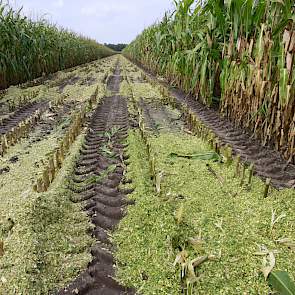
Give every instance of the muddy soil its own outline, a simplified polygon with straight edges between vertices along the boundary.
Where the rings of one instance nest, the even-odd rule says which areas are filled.
[[[33,102],[27,104],[16,111],[7,118],[3,119],[2,123],[0,125],[0,135],[7,133],[17,126],[18,124],[27,118],[29,118],[36,110],[40,109],[41,111],[45,110],[48,106],[48,102]]]
[[[57,295],[70,294],[99,294],[104,295],[131,294],[135,294],[134,290],[129,289],[122,286],[114,279],[115,273],[115,262],[112,253],[115,247],[112,244],[109,237],[109,232],[113,230],[124,215],[126,206],[131,204],[127,201],[126,196],[129,192],[121,190],[119,186],[124,179],[124,151],[126,147],[124,140],[128,135],[128,112],[126,99],[118,95],[115,95],[110,97],[106,97],[103,102],[96,110],[91,120],[85,140],[82,148],[80,157],[76,163],[75,172],[69,186],[75,194],[73,201],[82,203],[94,226],[91,232],[92,236],[96,238],[96,242],[91,251],[93,259],[89,264],[86,270],[77,277],[70,285],[56,293]],[[119,65],[117,65],[116,71],[108,86],[109,90],[118,92],[121,78],[120,75]]]
[[[120,69],[118,64],[117,63],[116,68],[114,74],[115,75],[110,76],[110,77],[107,82],[107,88],[108,90],[113,92],[114,93],[118,93],[120,89],[120,84],[122,80],[122,76],[120,74]]]
[[[156,134],[161,131],[172,132],[178,132],[184,129],[185,125],[182,120],[180,112],[176,112],[171,109],[163,104],[150,101],[149,102],[142,99],[139,101],[139,105],[143,111],[143,115],[145,120],[146,126]]]
[[[283,158],[281,154],[270,147],[264,146],[249,133],[226,118],[221,117],[220,113],[215,109],[210,109],[198,102],[193,97],[186,94],[182,91],[178,89],[170,89],[170,93],[181,103],[185,102],[192,111],[218,136],[223,144],[229,144],[232,146],[234,154],[240,154],[242,161],[248,163],[254,163],[255,167],[255,174],[261,177],[262,179],[271,178],[272,185],[278,188],[282,188],[286,187],[291,188],[295,188],[295,165],[289,163]],[[143,66],[139,64],[136,64],[149,75],[149,77],[169,88],[171,86],[167,83],[159,80],[149,71]]]

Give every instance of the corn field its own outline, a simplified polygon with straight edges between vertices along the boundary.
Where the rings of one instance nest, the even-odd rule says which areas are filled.
[[[294,2],[290,0],[273,1],[267,0],[236,0],[232,1],[214,0],[203,1],[184,0],[175,2],[175,12],[165,15],[162,21],[146,29],[125,51],[126,55],[166,78],[169,83],[195,96],[196,99],[209,106],[217,102],[221,113],[233,120],[236,124],[247,128],[265,145],[271,145],[281,152],[289,162],[295,163],[295,74],[294,62],[295,42],[295,27]]]
[[[45,74],[51,73],[88,62],[113,54],[113,51],[93,41],[66,30],[60,29],[50,24],[45,20],[40,20],[35,22],[26,17],[22,16],[21,10],[15,11],[10,7],[0,2],[0,89],[4,89],[13,84],[18,84],[41,76]]]
[[[0,1],[0,295],[29,294],[83,295],[96,294],[132,295],[177,294],[189,295],[242,294],[295,294],[295,103],[295,0],[174,0],[175,10],[165,14],[163,20],[149,27],[121,52],[116,51],[122,44],[101,44],[51,24],[44,20],[34,21]],[[126,33],[119,38],[129,38],[132,13],[141,22],[140,14],[156,13],[163,1],[139,1],[126,20],[126,7],[119,7],[119,1],[104,3],[99,15],[92,3],[78,1],[48,1],[47,8],[68,20],[70,15],[76,15],[75,23],[87,19],[88,33],[102,26],[106,37],[111,39],[120,18],[119,34],[127,21]],[[116,16],[106,20],[111,11]]]

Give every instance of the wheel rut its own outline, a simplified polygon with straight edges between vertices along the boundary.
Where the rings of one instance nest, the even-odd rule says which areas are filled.
[[[124,159],[128,158],[123,154],[127,146],[124,142],[128,135],[128,113],[127,102],[125,98],[118,95],[104,98],[103,102],[95,111],[90,121],[89,126],[79,158],[74,169],[74,174],[69,182],[69,187],[74,193],[73,202],[82,202],[84,208],[94,226],[89,232],[96,240],[96,244],[92,247],[91,252],[93,258],[86,270],[81,273],[76,279],[65,288],[57,292],[58,295],[69,294],[85,294],[90,295],[95,294],[108,295],[135,294],[135,291],[120,285],[114,278],[115,274],[115,263],[113,255],[115,248],[110,239],[109,232],[115,229],[120,220],[125,215],[126,206],[133,204],[125,198],[130,191],[120,189],[119,185],[124,181],[124,174],[125,168]],[[118,91],[121,77],[120,76],[119,64],[117,65],[115,74],[108,86],[109,90],[114,91]]]
[[[33,102],[27,104],[16,111],[11,115],[7,118],[3,119],[3,120],[0,124],[0,135],[2,135],[10,131],[27,118],[29,118],[34,112],[38,110],[38,109],[43,110],[48,106],[47,102]]]
[[[200,103],[193,97],[184,93],[182,90],[175,88],[169,90],[171,94],[180,103],[184,103],[199,117],[201,121],[215,133],[220,138],[222,145],[230,144],[234,154],[239,154],[243,162],[249,163],[254,163],[255,167],[255,174],[263,179],[271,178],[272,185],[278,188],[295,188],[295,166],[292,161],[286,161],[279,152],[270,147],[262,145],[260,141],[256,139],[244,129],[237,126],[228,119],[222,117],[217,109],[210,109]],[[152,79],[169,88],[170,86],[167,82],[159,81],[155,77],[153,73],[140,63],[134,63],[140,68]]]
[[[111,76],[110,77],[107,82],[107,86],[108,90],[109,90],[115,93],[118,93],[120,88],[120,83],[122,80],[122,76],[120,74],[120,69],[118,64],[117,62],[114,74]]]
[[[295,166],[286,162],[279,153],[268,147],[262,146],[259,141],[250,136],[246,131],[236,126],[228,120],[220,117],[216,110],[210,109],[207,108],[200,103],[196,101],[191,97],[186,97],[185,102],[212,131],[220,138],[223,144],[230,144],[233,148],[234,153],[241,155],[241,161],[255,163],[255,174],[264,179],[268,178],[272,178],[272,184],[277,187],[291,187],[295,188]]]

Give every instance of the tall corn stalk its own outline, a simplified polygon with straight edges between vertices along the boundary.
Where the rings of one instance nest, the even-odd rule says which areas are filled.
[[[45,73],[46,74],[95,60],[95,59],[113,54],[113,51],[89,39],[77,35],[71,32],[64,30],[60,30],[50,24],[45,20],[41,20],[34,22],[27,18],[21,15],[21,10],[15,11],[11,8],[0,1],[0,89],[5,88],[12,84],[16,84],[24,82],[40,76]]]
[[[295,70],[294,66],[295,38],[295,8],[292,0],[209,0],[203,1],[183,0],[175,1],[175,12],[166,15],[161,22],[150,27],[134,40],[124,52],[133,59],[147,66],[158,74],[165,76],[170,83],[195,96],[198,100],[210,107],[215,101],[219,102],[220,111],[238,124],[249,129],[264,145],[269,144],[280,150],[286,159],[293,163],[295,162]]]

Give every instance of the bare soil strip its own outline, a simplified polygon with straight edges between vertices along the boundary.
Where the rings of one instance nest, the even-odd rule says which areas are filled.
[[[240,155],[243,162],[250,162],[255,164],[255,174],[264,179],[268,178],[272,178],[272,184],[277,187],[282,187],[295,188],[295,165],[291,164],[284,160],[280,153],[269,147],[260,145],[262,144],[246,131],[227,119],[221,117],[220,113],[215,109],[209,109],[197,101],[191,96],[187,95],[182,91],[178,89],[170,89],[170,93],[181,103],[185,102],[192,111],[219,137],[223,144],[229,144],[233,147],[233,152]],[[167,87],[171,87],[168,83],[160,81],[149,71],[141,65],[136,64],[142,69],[153,79],[166,86]]]
[[[121,75],[120,74],[120,68],[118,62],[115,70],[114,75],[111,76],[107,82],[107,88],[108,90],[113,92],[118,93],[120,88],[120,83],[122,79]]]
[[[115,272],[114,266],[115,262],[112,254],[114,247],[109,238],[108,232],[114,229],[124,215],[124,210],[128,203],[125,197],[130,192],[121,190],[118,185],[123,181],[124,167],[124,150],[126,146],[123,142],[127,137],[128,133],[128,112],[126,99],[120,96],[117,95],[105,98],[103,103],[96,110],[91,120],[79,160],[77,161],[75,171],[70,187],[76,194],[75,202],[82,202],[94,226],[91,234],[95,237],[97,241],[91,250],[93,258],[87,269],[66,288],[58,292],[59,295],[66,294],[134,294],[134,291],[122,286],[113,279]],[[117,93],[121,79],[120,74],[119,65],[118,64],[115,73],[108,83],[108,89]]]

